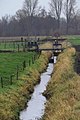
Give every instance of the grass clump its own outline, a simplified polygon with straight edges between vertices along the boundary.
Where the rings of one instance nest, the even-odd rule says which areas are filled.
[[[38,83],[39,81],[40,74],[47,66],[48,61],[51,55],[51,53],[49,52],[44,52],[46,53],[42,53],[38,59],[36,59],[35,63],[30,66],[31,67],[26,68],[24,72],[20,75],[19,80],[15,82],[16,83],[11,86],[6,86],[5,88],[1,89],[0,90],[0,120],[18,120],[19,118],[19,114],[20,110],[22,110],[25,106],[27,102],[30,98],[30,94],[32,93],[34,89],[34,85]]]
[[[45,114],[43,119],[46,120],[80,120],[80,76],[77,75],[74,71],[74,61],[75,63],[74,57],[76,52],[74,48],[69,48],[67,49],[63,52],[63,53],[59,55],[57,62],[54,68],[54,73],[53,73],[51,81],[50,80],[48,87],[47,85],[47,89],[44,94],[47,97],[48,101],[46,107]]]

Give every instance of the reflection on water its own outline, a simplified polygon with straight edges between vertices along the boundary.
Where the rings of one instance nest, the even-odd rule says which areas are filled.
[[[53,70],[53,64],[49,64],[47,69],[46,72],[42,73],[41,75],[41,79],[40,84],[35,86],[34,90],[34,94],[33,92],[31,99],[28,103],[28,107],[20,113],[20,120],[39,120],[44,114],[45,107],[46,99],[42,94],[46,89],[46,87],[51,77],[52,76],[50,76]]]

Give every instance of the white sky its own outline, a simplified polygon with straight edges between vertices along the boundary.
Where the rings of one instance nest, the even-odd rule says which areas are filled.
[[[15,15],[15,14],[17,10],[22,8],[24,0],[0,0],[0,19],[3,15],[4,17],[6,14],[11,15]],[[48,4],[50,0],[39,0],[39,4],[42,6],[46,6],[44,7],[48,10],[49,9],[49,5]],[[79,10],[80,8],[80,0],[76,0]]]

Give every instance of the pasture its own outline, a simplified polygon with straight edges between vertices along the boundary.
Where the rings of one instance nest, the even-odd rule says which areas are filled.
[[[14,53],[0,53],[0,77],[2,77],[3,81],[3,85],[7,85],[10,84],[10,76],[16,77],[17,72],[20,72],[18,73],[22,72],[25,66],[27,67],[31,64],[30,63],[32,64],[32,61],[34,57],[36,54],[35,52],[16,52]]]
[[[35,52],[28,52],[29,47],[28,46],[28,41],[34,41],[35,43],[35,40],[38,40],[34,37],[35,38],[31,37],[23,37],[25,38],[21,37],[2,37],[4,38],[0,38],[0,86],[3,87],[6,85],[10,85],[10,84],[14,83],[14,81],[18,79],[20,74],[24,69],[24,68],[29,66],[33,63],[34,63],[35,58],[37,57],[37,53]]]
[[[80,45],[80,36],[78,35],[71,35],[73,36],[69,35],[71,36],[67,36],[69,42],[73,45]]]

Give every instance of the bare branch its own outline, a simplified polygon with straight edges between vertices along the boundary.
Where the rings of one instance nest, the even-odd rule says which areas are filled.
[[[27,16],[31,16],[35,15],[37,8],[38,4],[38,0],[25,0],[23,7],[24,11],[25,10],[27,14]]]
[[[63,0],[51,0],[50,4],[50,8],[51,14],[57,18],[58,20],[58,29],[60,26],[60,19],[62,8]]]
[[[66,16],[67,28],[67,33],[68,35],[69,24],[71,19],[74,15],[75,6],[76,4],[76,0],[66,0],[64,4],[65,16]]]

